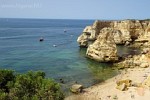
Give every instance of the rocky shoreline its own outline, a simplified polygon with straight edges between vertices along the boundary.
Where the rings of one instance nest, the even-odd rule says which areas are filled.
[[[72,95],[64,99],[67,100],[149,100],[150,96],[150,68],[129,68],[127,69],[122,71],[122,73],[110,79],[109,79],[102,83],[92,86],[88,88],[84,89],[82,93]],[[123,81],[126,80],[132,80],[130,84],[129,85],[126,90],[120,90],[124,88],[124,84],[123,86],[124,82],[122,85],[118,90],[118,83],[119,81]]]
[[[89,26],[88,26],[83,30],[82,34],[78,37],[77,42],[79,43],[80,47],[87,47],[87,51],[86,54],[88,58],[93,59],[100,62],[115,62],[120,59],[118,59],[116,44],[117,45],[121,45],[139,48],[144,47],[142,48],[148,47],[146,48],[150,47],[149,39],[150,37],[150,21],[148,20],[131,20],[113,21],[98,21],[98,20],[94,22],[93,25]]]
[[[138,100],[149,100],[150,96],[150,84],[150,30],[150,20],[132,20],[110,21],[100,21],[96,20],[91,26],[88,26],[84,29],[82,34],[78,37],[77,42],[79,43],[80,47],[87,47],[87,49],[86,56],[91,59],[95,60],[99,62],[111,62],[119,69],[117,70],[121,70],[121,74],[115,77],[97,85],[91,87],[83,90],[83,92],[76,95],[73,95],[66,98],[66,100],[133,100],[131,99]],[[116,46],[118,45],[122,45],[131,47],[135,47],[141,49],[141,53],[138,55],[129,55],[126,57],[119,57],[117,54],[117,50]]]

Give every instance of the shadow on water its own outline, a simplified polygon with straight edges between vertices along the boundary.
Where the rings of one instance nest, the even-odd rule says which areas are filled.
[[[120,57],[126,57],[130,55],[136,55],[140,54],[141,50],[138,48],[130,47],[119,45],[117,46],[118,54]]]

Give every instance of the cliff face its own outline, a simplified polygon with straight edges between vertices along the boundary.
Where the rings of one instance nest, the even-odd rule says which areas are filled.
[[[144,20],[123,20],[121,21],[95,21],[92,26],[88,26],[84,29],[82,34],[78,37],[77,41],[81,47],[88,47],[87,52],[87,57],[94,59],[101,62],[116,61],[117,58],[116,51],[117,53],[116,44],[121,44],[126,45],[131,43],[132,41],[137,40],[137,42],[141,41],[141,39],[143,39],[149,41],[150,35],[150,21]],[[148,42],[147,44],[149,44]],[[110,44],[112,45],[109,45]]]
[[[110,21],[106,22],[107,21],[95,21],[92,26],[88,26],[84,29],[82,34],[78,37],[77,41],[81,47],[87,47],[94,42],[97,38],[101,29],[103,29],[105,27],[110,27],[110,23],[112,23]]]
[[[141,36],[142,36],[149,30],[147,29],[149,25],[149,21],[146,21],[142,20],[144,21],[134,20],[124,20],[122,21],[95,21],[93,25],[92,26],[88,26],[84,29],[82,34],[78,37],[77,42],[78,42],[80,46],[87,47],[96,40],[100,32],[100,30],[106,27],[107,27],[113,28],[114,32],[113,30],[114,39],[116,44],[125,44],[128,40],[129,42],[138,38]]]
[[[118,60],[117,53],[116,45],[114,39],[113,40],[113,35],[110,34],[114,31],[113,30],[112,28],[103,28],[100,32],[100,33],[96,41],[91,45],[90,44],[87,50],[87,54],[86,52],[87,57],[88,57],[97,61],[102,62],[114,62]]]
[[[113,22],[114,24],[113,28],[117,30],[120,30],[122,34],[127,35],[125,34],[129,34],[132,39],[134,39],[138,38],[138,36],[144,32],[144,30],[142,26],[142,22],[141,24],[140,21],[125,20],[123,21],[115,21]]]
[[[146,21],[145,21],[143,25],[144,32],[143,32],[137,37],[139,38],[135,40],[133,46],[138,47],[145,47],[149,48],[150,46],[150,22]]]

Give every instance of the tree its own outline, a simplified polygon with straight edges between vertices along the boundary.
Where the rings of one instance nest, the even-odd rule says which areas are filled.
[[[64,96],[62,92],[61,93],[60,85],[52,80],[53,79],[46,79],[45,77],[45,73],[43,72],[37,71],[39,72],[33,72],[31,71],[25,74],[15,74],[14,71],[8,70],[0,70],[0,100],[2,99],[3,100],[63,100],[64,98]]]

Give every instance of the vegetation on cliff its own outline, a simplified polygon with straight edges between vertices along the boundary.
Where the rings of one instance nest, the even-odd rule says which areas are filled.
[[[0,70],[0,100],[63,100],[64,98],[64,96],[60,89],[60,88],[59,84],[50,79],[46,79],[45,77],[45,73],[43,72],[38,71],[36,72],[29,71],[28,73],[24,74],[18,74],[11,70]]]

